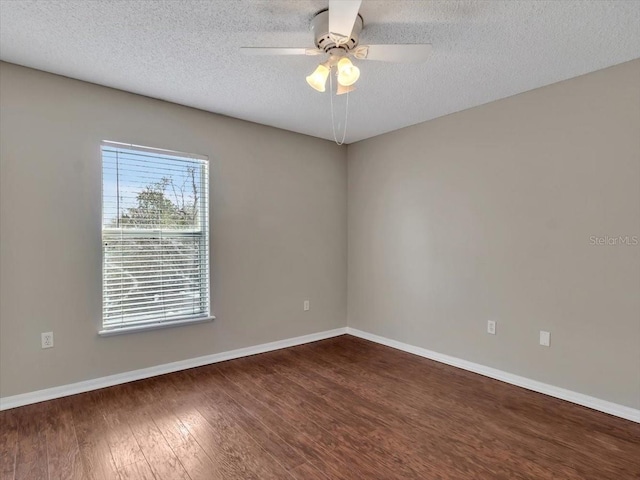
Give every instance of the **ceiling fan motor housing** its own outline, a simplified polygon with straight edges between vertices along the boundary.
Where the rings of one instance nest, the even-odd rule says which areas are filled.
[[[339,56],[344,56],[358,45],[359,41],[359,36],[363,27],[363,20],[360,14],[357,15],[350,37],[345,43],[337,44],[331,36],[329,29],[329,11],[325,10],[318,13],[313,19],[311,23],[311,28],[314,34],[314,41],[317,48],[332,55]]]

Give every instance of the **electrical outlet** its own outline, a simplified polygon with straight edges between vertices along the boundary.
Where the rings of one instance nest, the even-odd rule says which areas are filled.
[[[490,334],[495,335],[496,333],[496,321],[490,320],[487,323],[487,333]]]
[[[44,332],[46,333],[41,333],[41,345],[42,349],[51,348],[54,346],[54,341],[53,332]]]
[[[540,345],[548,347],[550,346],[550,332],[546,331],[540,331]]]
[[[303,304],[303,310],[305,311],[309,311],[310,309],[310,304],[309,300],[305,300]]]

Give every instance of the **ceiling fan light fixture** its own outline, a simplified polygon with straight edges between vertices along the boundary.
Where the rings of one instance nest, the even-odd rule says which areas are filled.
[[[362,61],[384,61],[401,63],[424,62],[432,51],[431,44],[394,44],[360,45],[359,40],[363,25],[363,20],[359,10],[363,0],[329,0],[329,8],[318,12],[311,21],[315,48],[243,47],[241,52],[253,55],[328,55],[328,59],[319,65],[312,74],[306,77],[307,84],[319,92],[325,92],[328,78],[330,82],[330,99],[333,136],[338,145],[342,145],[346,137],[349,102],[349,94],[343,103],[345,112],[342,135],[342,140],[338,140],[334,115],[333,75],[336,74],[336,88],[335,95],[347,94],[355,89],[354,85],[360,77],[360,69],[353,65],[349,57]]]
[[[346,87],[353,85],[359,78],[360,74],[359,68],[353,65],[351,61],[346,57],[344,57],[339,60],[337,65],[338,73],[338,83],[343,86]]]
[[[320,64],[312,74],[306,77],[306,81],[311,87],[319,92],[324,92],[325,90],[326,82],[330,72],[330,69],[325,66],[324,64]]]

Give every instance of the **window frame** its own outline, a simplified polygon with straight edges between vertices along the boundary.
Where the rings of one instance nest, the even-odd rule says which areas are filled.
[[[209,196],[210,184],[209,178],[210,162],[208,156],[132,144],[103,140],[99,146],[101,174],[101,220],[101,308],[99,336],[111,336],[188,325],[210,322],[216,318],[211,312],[211,258],[210,239],[211,235],[210,214],[210,200]],[[105,295],[105,264],[106,254],[104,233],[117,233],[124,230],[134,236],[157,236],[163,229],[142,229],[104,228],[104,210],[105,206],[104,187],[104,164],[103,151],[104,147],[109,148],[132,150],[160,155],[172,156],[197,160],[202,162],[206,175],[200,173],[200,188],[203,193],[199,201],[204,208],[200,208],[200,224],[205,226],[200,229],[170,230],[170,236],[181,238],[199,236],[204,239],[200,243],[200,267],[203,271],[202,275],[206,280],[200,282],[200,290],[206,290],[206,306],[205,313],[184,318],[171,319],[167,320],[150,315],[149,319],[134,320],[129,323],[125,322],[118,325],[105,323],[104,299]]]

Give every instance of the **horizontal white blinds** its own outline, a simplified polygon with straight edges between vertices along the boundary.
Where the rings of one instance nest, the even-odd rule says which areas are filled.
[[[115,144],[106,142],[102,144],[103,196],[102,238],[103,244],[103,330],[209,316],[208,171],[208,165],[205,159],[173,152]]]

